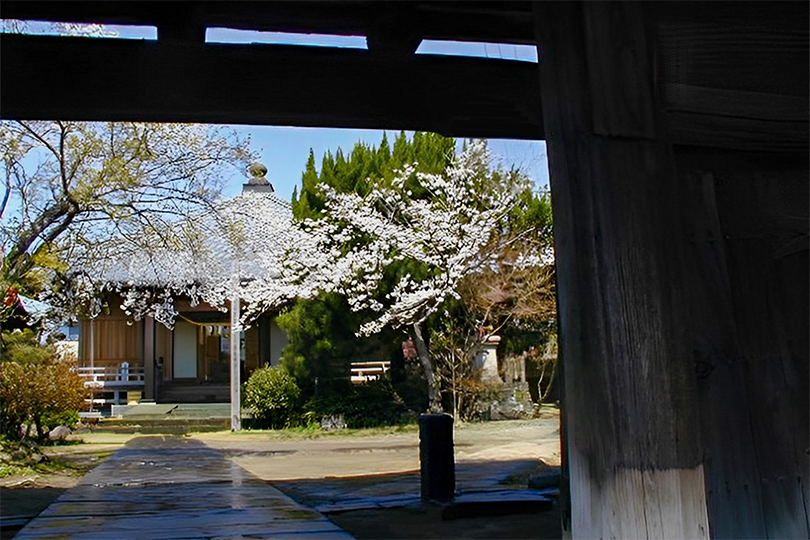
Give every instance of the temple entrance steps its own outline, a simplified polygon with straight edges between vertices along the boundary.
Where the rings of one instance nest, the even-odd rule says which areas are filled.
[[[228,384],[215,384],[195,382],[164,381],[159,385],[157,403],[228,403],[230,399],[230,388]]]
[[[125,433],[142,433],[146,434],[163,433],[178,435],[193,432],[202,432],[226,430],[230,428],[230,403],[142,403],[134,406],[122,406],[113,408],[111,417],[102,419],[93,425],[83,429],[98,431]]]

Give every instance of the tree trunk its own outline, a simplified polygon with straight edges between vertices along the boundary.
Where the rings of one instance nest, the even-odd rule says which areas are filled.
[[[543,393],[540,387],[543,377],[538,384],[538,388],[539,400],[540,404],[544,403],[550,392],[554,383],[558,359],[552,363],[552,369],[549,381],[547,385],[545,393]],[[545,374],[545,366],[542,373]]]
[[[441,399],[438,387],[428,348],[423,338],[422,331],[420,323],[413,323],[413,339],[421,365],[422,365],[428,387],[428,411],[431,413],[442,413]]]

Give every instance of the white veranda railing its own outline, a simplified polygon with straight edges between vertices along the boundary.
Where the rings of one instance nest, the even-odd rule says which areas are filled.
[[[107,388],[127,386],[144,386],[144,370],[142,366],[135,367],[131,366],[126,362],[120,362],[117,366],[85,367],[78,367],[77,372],[81,378],[85,380],[85,386],[93,388]]]

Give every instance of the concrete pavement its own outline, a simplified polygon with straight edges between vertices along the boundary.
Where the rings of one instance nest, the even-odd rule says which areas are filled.
[[[149,540],[238,538],[306,539],[315,538],[342,540],[353,538],[318,512],[303,506],[222,456],[220,452],[188,438],[158,436],[136,438],[85,477],[79,485],[69,490],[18,533],[18,539]]]

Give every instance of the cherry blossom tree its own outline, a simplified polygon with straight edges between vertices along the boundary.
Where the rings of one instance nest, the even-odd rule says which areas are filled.
[[[70,273],[71,287],[65,291],[73,297],[62,299],[61,304],[94,317],[102,308],[101,300],[105,292],[113,292],[122,298],[121,308],[135,321],[149,315],[171,329],[177,316],[175,301],[178,297],[188,298],[193,306],[203,302],[224,311],[229,309],[231,300],[239,299],[242,306],[240,322],[246,328],[260,313],[277,307],[298,296],[302,291],[283,267],[284,256],[298,240],[300,234],[293,223],[289,203],[270,193],[245,192],[234,198],[213,203],[210,208],[160,228],[146,231],[137,243],[124,239],[96,248],[89,248],[73,261]]]
[[[430,411],[441,411],[440,395],[430,351],[423,327],[429,316],[440,311],[448,300],[459,297],[458,285],[465,276],[493,266],[500,247],[493,239],[520,191],[527,186],[518,174],[503,175],[492,171],[493,158],[482,140],[470,144],[442,174],[417,173],[413,166],[405,166],[389,183],[377,186],[364,197],[354,193],[338,193],[324,185],[325,217],[303,221],[301,239],[288,255],[287,264],[303,296],[321,290],[345,295],[352,310],[366,314],[368,319],[360,328],[360,334],[369,335],[385,327],[406,328],[414,343],[427,380]],[[418,199],[410,188],[415,180],[426,194]],[[252,285],[261,288],[261,280]]]
[[[127,252],[148,252],[157,245],[169,241],[164,232],[171,224],[209,208],[220,192],[222,178],[231,167],[243,169],[251,158],[248,143],[226,129],[201,125],[112,122],[7,121],[0,123],[0,162],[4,191],[0,205],[2,253],[2,281],[6,288],[15,285],[32,293],[59,291],[66,286],[65,279],[68,268],[80,266],[97,276],[105,261],[116,261]]]

